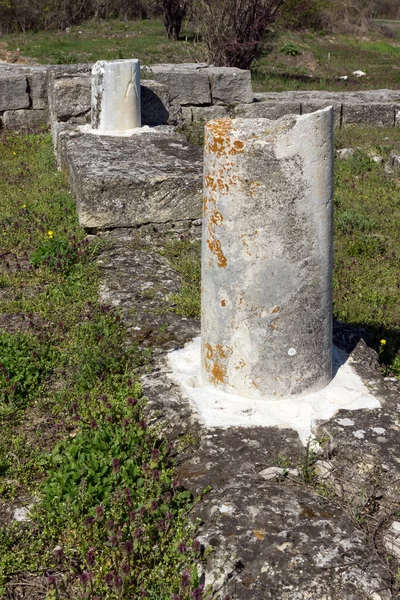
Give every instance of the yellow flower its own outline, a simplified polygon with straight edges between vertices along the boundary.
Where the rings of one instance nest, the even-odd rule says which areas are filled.
[[[27,205],[25,204],[23,204],[22,208],[25,209],[26,209]]]
[[[380,340],[380,344],[383,345],[387,344],[386,343],[386,341],[387,340],[384,339]]]
[[[13,155],[16,156],[16,152],[14,151],[13,150]]]
[[[52,238],[53,236],[53,231],[49,230],[48,233],[49,238]]]

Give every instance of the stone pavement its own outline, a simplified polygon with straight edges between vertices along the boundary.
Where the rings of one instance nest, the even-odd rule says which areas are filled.
[[[211,549],[204,568],[203,581],[213,589],[215,598],[222,600],[228,595],[235,600],[368,600],[387,600],[396,598],[395,577],[400,556],[396,556],[396,525],[400,508],[398,500],[398,482],[400,478],[400,448],[396,441],[400,424],[398,420],[400,383],[383,380],[379,372],[377,357],[360,338],[360,332],[335,324],[335,344],[351,353],[353,363],[367,385],[381,400],[382,408],[377,410],[341,411],[330,420],[316,425],[313,432],[320,443],[318,456],[302,445],[296,433],[289,429],[267,428],[206,428],[191,404],[171,378],[166,352],[180,347],[199,333],[199,322],[166,312],[165,296],[179,288],[179,276],[157,252],[150,251],[137,235],[128,243],[127,232],[115,231],[108,237],[113,243],[102,253],[102,298],[121,309],[133,339],[142,344],[155,346],[153,368],[143,379],[144,392],[148,399],[148,413],[153,422],[162,422],[169,437],[190,440],[186,454],[179,457],[181,481],[195,496],[211,488],[193,510],[193,519],[200,519],[199,538],[206,549]],[[280,466],[269,476],[261,472],[273,466]]]

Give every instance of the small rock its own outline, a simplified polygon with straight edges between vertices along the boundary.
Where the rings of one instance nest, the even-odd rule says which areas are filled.
[[[345,76],[341,76],[337,78],[340,80],[348,80],[348,76],[346,75]]]
[[[370,157],[372,161],[378,164],[382,163],[384,158],[378,155],[373,155]]]
[[[361,77],[366,76],[366,73],[360,70],[357,70],[352,73],[352,74],[357,77]]]
[[[391,530],[397,534],[400,534],[400,522],[394,521],[391,526]]]
[[[31,506],[17,508],[15,509],[13,517],[14,521],[21,522],[25,522],[30,520],[28,517],[29,512],[33,505],[29,505]]]
[[[316,462],[314,466],[314,470],[317,476],[321,478],[327,478],[330,474],[333,468],[332,464],[329,462],[324,460],[320,460]]]
[[[386,431],[387,430],[381,427],[372,427],[371,430],[378,435],[383,435]]]
[[[355,424],[356,423],[352,420],[348,418],[345,418],[341,419],[336,419],[336,422],[340,425],[344,427],[354,426]]]
[[[219,511],[223,514],[231,514],[235,511],[234,510],[232,506],[233,505],[223,504],[219,507]]]
[[[392,153],[389,157],[385,165],[385,172],[389,175],[400,175],[400,155],[399,155]]]
[[[399,560],[400,558],[400,522],[393,522],[383,538],[384,544],[387,551],[389,553]]]
[[[262,478],[266,480],[270,480],[274,479],[278,477],[284,477],[287,475],[295,477],[299,477],[300,473],[298,469],[296,468],[269,467],[258,473]]]
[[[339,159],[343,160],[347,160],[352,156],[354,155],[355,150],[352,148],[345,148],[341,149],[338,149],[336,153]]]

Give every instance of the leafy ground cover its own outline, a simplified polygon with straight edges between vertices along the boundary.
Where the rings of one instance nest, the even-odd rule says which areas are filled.
[[[28,587],[30,598],[166,598],[203,598],[194,566],[202,551],[187,516],[193,503],[189,493],[178,484],[173,465],[174,445],[163,438],[161,431],[148,424],[143,416],[144,401],[138,381],[140,370],[148,367],[150,354],[129,343],[118,312],[97,301],[98,275],[94,258],[99,248],[86,242],[84,233],[78,226],[75,206],[55,165],[50,135],[0,135],[1,180],[0,185],[1,244],[0,289],[0,596],[13,597],[13,586]],[[13,522],[9,513],[24,505],[30,505],[29,521]]]
[[[316,89],[337,91],[386,88],[400,89],[400,28],[393,27],[392,38],[376,32],[362,38],[350,35],[334,35],[311,31],[292,32],[273,30],[268,32],[265,52],[253,69],[253,83],[256,91],[279,91],[297,89]],[[197,31],[189,22],[184,25],[179,42],[167,40],[161,19],[154,20],[89,22],[59,32],[31,32],[3,36],[2,42],[11,53],[20,48],[22,57],[31,57],[42,63],[66,63],[93,62],[101,59],[138,58],[145,64],[161,62],[193,62],[206,60],[206,51]],[[351,74],[358,69],[367,73],[366,77],[357,78]],[[348,81],[340,80],[341,76],[348,76]]]

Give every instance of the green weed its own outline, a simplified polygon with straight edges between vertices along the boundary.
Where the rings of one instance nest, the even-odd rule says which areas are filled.
[[[186,518],[194,499],[177,483],[172,456],[173,449],[156,429],[145,422],[138,372],[148,361],[149,353],[128,342],[125,328],[117,311],[98,301],[98,269],[93,259],[100,246],[85,242],[85,233],[78,226],[75,205],[66,188],[64,178],[55,168],[50,135],[24,136],[5,134],[0,137],[0,158],[3,170],[0,191],[1,237],[4,261],[0,266],[1,296],[0,313],[21,317],[28,330],[0,333],[0,416],[2,420],[2,438],[0,442],[0,494],[4,500],[36,498],[29,522],[4,525],[0,530],[0,595],[6,594],[8,579],[21,572],[35,573],[40,577],[38,586],[48,585],[47,598],[100,596],[105,599],[150,597],[165,600],[175,593],[186,600],[195,588],[198,599],[203,597],[194,564],[201,559],[201,546],[194,538],[194,527]]]
[[[168,259],[172,267],[181,275],[182,279],[181,287],[178,293],[169,296],[168,300],[173,311],[183,316],[200,318],[200,288],[201,274],[200,251],[200,243],[188,240],[172,241],[166,244],[162,252]]]
[[[12,335],[6,332],[0,332],[0,415],[4,416],[11,413],[31,400],[39,395],[42,390],[42,385],[53,371],[58,355],[57,349],[53,348],[47,341],[40,341],[37,337],[24,333],[20,333]]]
[[[287,41],[281,46],[279,51],[284,54],[292,56],[296,56],[301,54],[302,52],[300,48],[294,43],[290,41]]]

